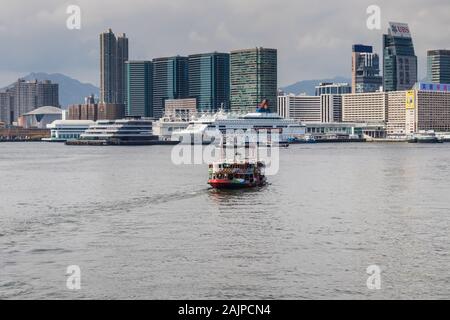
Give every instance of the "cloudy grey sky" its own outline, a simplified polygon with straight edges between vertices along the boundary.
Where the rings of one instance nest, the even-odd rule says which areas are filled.
[[[59,72],[98,85],[99,81],[99,45],[98,34],[109,27],[115,32],[125,32],[130,40],[130,59],[149,59],[160,56],[181,55],[212,51],[229,51],[233,49],[261,46],[278,48],[279,62],[279,86],[290,84],[299,80],[337,76],[350,76],[350,53],[352,43],[372,44],[380,54],[383,33],[387,28],[388,21],[408,22],[413,35],[419,61],[420,77],[426,74],[426,49],[450,48],[450,0],[350,0],[330,1],[272,0],[74,0],[66,2],[59,0],[0,0],[0,87],[30,72]],[[82,30],[67,30],[66,25],[66,7],[71,4],[80,5],[82,12]],[[366,26],[366,7],[374,4],[381,7],[382,30],[368,30]]]

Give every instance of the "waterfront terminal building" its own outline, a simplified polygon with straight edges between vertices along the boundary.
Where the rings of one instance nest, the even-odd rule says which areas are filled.
[[[385,123],[373,123],[343,122],[333,122],[327,123],[319,122],[317,123],[306,123],[306,134],[312,137],[316,140],[333,140],[340,139],[338,140],[351,139],[359,139],[364,137],[379,138],[385,138],[386,136]]]

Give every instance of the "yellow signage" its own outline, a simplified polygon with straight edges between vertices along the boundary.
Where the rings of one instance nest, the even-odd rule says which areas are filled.
[[[406,96],[406,109],[415,109],[415,91],[413,90],[409,91],[407,91]]]

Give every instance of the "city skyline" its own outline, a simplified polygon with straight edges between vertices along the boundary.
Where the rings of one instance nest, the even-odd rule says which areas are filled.
[[[59,72],[98,86],[98,33],[109,27],[126,33],[130,39],[130,60],[147,60],[162,56],[184,55],[216,51],[228,52],[233,50],[260,46],[277,48],[279,53],[279,87],[304,79],[318,79],[331,76],[349,76],[351,72],[348,56],[353,43],[362,43],[373,45],[375,51],[381,54],[382,34],[386,32],[388,21],[402,21],[408,23],[415,41],[416,53],[419,58],[419,80],[426,76],[426,51],[432,49],[447,49],[450,45],[450,27],[439,17],[449,11],[450,5],[444,1],[435,1],[425,6],[419,1],[409,2],[403,1],[393,4],[386,1],[379,1],[381,12],[381,30],[368,30],[366,26],[368,1],[347,1],[343,4],[316,4],[306,7],[304,2],[295,3],[267,1],[249,1],[240,5],[235,1],[225,1],[219,4],[212,4],[199,1],[193,4],[183,1],[171,5],[156,1],[149,3],[137,1],[125,9],[112,3],[110,8],[99,17],[92,12],[98,12],[100,4],[93,4],[83,1],[77,2],[82,11],[82,30],[68,30],[65,25],[67,17],[66,6],[53,1],[31,4],[26,8],[21,5],[10,5],[1,12],[0,39],[7,42],[9,46],[1,46],[0,53],[8,63],[0,64],[0,87],[31,71]],[[183,11],[188,5],[191,9],[188,16],[179,19],[178,12]],[[133,16],[133,19],[122,19],[121,15]],[[43,39],[38,33],[52,35]],[[35,52],[33,56],[23,55],[31,51]],[[349,11],[354,19],[346,19]],[[342,64],[329,57],[334,55]],[[8,17],[15,17],[14,22]]]

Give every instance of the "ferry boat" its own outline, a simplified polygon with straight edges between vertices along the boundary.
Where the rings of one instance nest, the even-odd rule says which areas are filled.
[[[259,187],[264,186],[267,182],[264,172],[265,164],[261,161],[255,161],[243,160],[241,161],[221,161],[215,162],[209,165],[209,175],[208,184],[217,189],[237,189]]]
[[[224,144],[224,136],[222,136],[220,143],[216,150],[220,149],[222,156],[221,160],[209,164],[209,175],[208,184],[214,188],[219,189],[236,189],[260,187],[266,185],[267,181],[265,174],[265,163],[258,160],[259,150],[259,145],[249,145],[253,149],[245,151],[246,155],[253,152],[253,160],[250,156],[242,158],[240,153],[235,151],[236,144]],[[233,159],[229,160],[223,160],[223,152],[225,149],[233,151]]]
[[[313,135],[306,134],[303,139],[296,138],[292,138],[288,139],[288,143],[291,144],[312,144],[317,142]]]
[[[437,136],[435,132],[433,131],[420,131],[420,132],[413,134],[409,140],[407,141],[410,143],[442,143],[445,141],[441,137]]]

